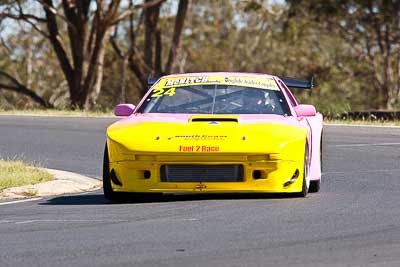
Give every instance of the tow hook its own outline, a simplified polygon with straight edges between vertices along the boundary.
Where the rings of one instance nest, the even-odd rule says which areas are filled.
[[[207,186],[203,184],[201,182],[195,186],[195,189],[201,190],[207,188]]]

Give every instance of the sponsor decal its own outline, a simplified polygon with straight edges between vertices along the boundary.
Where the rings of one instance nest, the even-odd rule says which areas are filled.
[[[249,78],[235,77],[225,77],[224,81],[226,84],[241,85],[249,87],[254,87],[258,88],[274,90],[278,88],[276,82],[272,79]]]
[[[163,88],[155,88],[152,92],[151,96],[152,98],[156,97],[167,96],[171,96],[175,95],[175,88],[171,88],[167,89]]]
[[[178,151],[181,152],[219,152],[220,150],[219,146],[200,145],[180,145]]]
[[[172,96],[175,94],[167,93],[163,93],[167,91],[161,91],[162,89],[167,90],[167,88],[173,88],[191,85],[211,85],[215,84],[220,85],[228,85],[250,87],[263,89],[274,90],[279,90],[278,86],[274,79],[270,78],[256,77],[234,76],[191,76],[187,77],[174,77],[166,78],[162,79],[157,83],[153,92],[158,89],[157,93],[154,97],[159,97],[164,95],[168,96]]]
[[[203,84],[208,82],[208,76],[202,76],[198,77],[185,77],[177,79],[170,79],[166,80],[165,85],[166,87],[178,85],[198,84]]]
[[[224,140],[228,137],[225,135],[181,135],[179,136],[175,136],[176,139],[185,140]]]

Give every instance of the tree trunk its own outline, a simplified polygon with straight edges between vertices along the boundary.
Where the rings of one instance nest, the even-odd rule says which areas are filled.
[[[181,36],[187,11],[189,2],[188,0],[180,0],[178,8],[177,17],[176,15],[174,31],[169,54],[167,63],[165,69],[165,73],[170,73],[172,69],[178,50],[180,43]]]
[[[386,110],[390,109],[390,100],[389,89],[388,85],[384,84],[380,89],[380,94],[379,109],[382,110]]]
[[[101,86],[103,78],[103,74],[105,53],[106,49],[105,49],[107,41],[109,40],[109,36],[112,29],[110,28],[106,30],[106,31],[102,37],[102,40],[99,49],[97,63],[93,63],[91,64],[95,64],[94,72],[94,81],[91,86],[89,84],[87,92],[91,92],[89,96],[86,100],[85,106],[87,109],[91,109],[97,104],[97,100],[101,90]]]
[[[190,0],[179,0],[178,10],[175,21],[175,25],[168,56],[168,60],[165,65],[162,64],[162,54],[163,50],[161,36],[162,36],[160,28],[158,25],[160,14],[160,7],[164,1],[145,0],[145,3],[149,3],[154,2],[154,5],[149,6],[144,9],[144,46],[141,52],[135,44],[135,33],[133,38],[131,37],[130,49],[131,53],[129,59],[129,68],[139,80],[141,87],[140,93],[143,95],[148,91],[148,85],[147,80],[149,76],[158,77],[164,74],[169,74],[171,70],[177,55],[180,42],[180,37],[182,33],[185,18]],[[124,57],[122,55],[121,50],[118,46],[115,41],[111,40],[114,50],[122,61]],[[137,28],[142,23],[142,19],[140,19]]]
[[[122,62],[121,67],[122,67],[121,74],[121,90],[120,101],[121,103],[125,103],[127,102],[126,93],[126,87],[127,73],[127,69],[129,61],[129,55],[125,55]]]
[[[144,56],[144,60],[147,67],[150,71],[149,75],[154,75],[154,65],[156,61],[155,53],[155,45],[157,42],[157,37],[158,23],[160,12],[160,5],[156,5],[145,10],[145,39]],[[151,0],[146,0],[146,3],[153,1]]]
[[[117,16],[117,11],[121,0],[116,0],[105,2],[100,0],[96,1],[96,9],[94,13],[94,18],[90,20],[90,6],[91,0],[70,1],[66,0],[62,0],[62,5],[65,16],[62,21],[66,21],[67,25],[69,41],[70,53],[67,53],[59,35],[56,15],[52,0],[44,0],[43,6],[46,16],[46,21],[49,34],[49,38],[60,64],[68,84],[70,96],[71,106],[74,109],[93,108],[100,93],[103,74],[103,67],[105,52],[105,48],[114,20]]]
[[[391,69],[390,61],[391,57],[391,44],[389,39],[389,35],[390,29],[388,24],[386,24],[385,27],[384,36],[383,40],[384,48],[382,53],[383,61],[383,85],[381,88],[381,94],[380,109],[387,110],[385,109],[390,109],[390,96],[389,92],[391,83],[390,75]]]

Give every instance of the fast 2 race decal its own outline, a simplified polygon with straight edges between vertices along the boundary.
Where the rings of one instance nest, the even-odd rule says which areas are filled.
[[[181,152],[217,152],[221,151],[219,146],[205,145],[179,145],[178,151]],[[204,141],[209,140],[217,140],[222,141],[220,140],[224,140],[228,137],[225,135],[183,135],[181,136],[175,136],[176,139],[187,140],[197,140],[195,141],[202,140]]]
[[[199,145],[180,145],[179,148],[179,152],[219,152],[220,149],[219,146],[200,145]]]
[[[278,91],[279,89],[275,81],[271,78],[249,77],[227,76],[195,76],[191,77],[178,77],[164,78],[159,81],[155,86],[152,92],[151,97],[174,96],[175,94],[176,87],[179,87],[191,85],[211,85],[215,84],[220,85],[225,85],[240,86],[257,88],[270,90],[274,90]]]

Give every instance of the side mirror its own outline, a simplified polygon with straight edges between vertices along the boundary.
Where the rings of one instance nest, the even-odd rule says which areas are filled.
[[[135,109],[135,105],[131,104],[119,104],[115,107],[114,112],[114,114],[117,116],[129,116],[133,113]]]
[[[316,110],[314,106],[312,105],[299,105],[294,107],[296,113],[298,117],[308,117],[315,116],[316,114]]]

